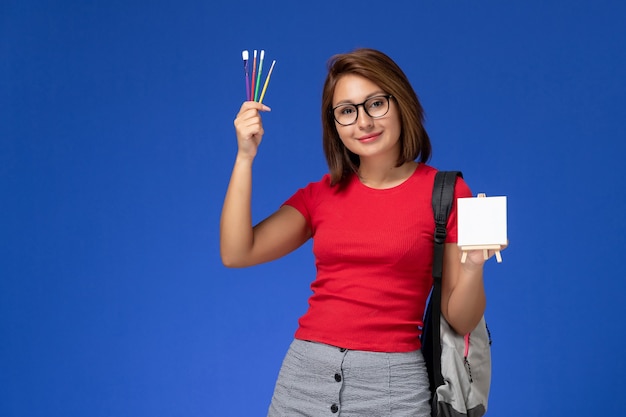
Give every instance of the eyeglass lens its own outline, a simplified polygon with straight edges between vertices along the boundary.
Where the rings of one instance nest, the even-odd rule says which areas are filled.
[[[337,122],[342,125],[349,125],[355,123],[358,118],[358,107],[362,106],[367,115],[373,118],[378,118],[383,116],[389,111],[389,98],[386,96],[377,96],[370,98],[363,103],[359,104],[345,104],[335,107],[333,111],[334,117]]]

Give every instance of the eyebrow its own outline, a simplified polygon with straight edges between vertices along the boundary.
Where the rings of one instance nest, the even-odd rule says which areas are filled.
[[[369,100],[369,99],[377,96],[386,95],[387,93],[382,90],[379,90],[366,96],[364,100],[365,101]],[[352,105],[356,104],[352,101],[348,100],[342,100],[333,105],[333,107],[336,107],[342,105]]]

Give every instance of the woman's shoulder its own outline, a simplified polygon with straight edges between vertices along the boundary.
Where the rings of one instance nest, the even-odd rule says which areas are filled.
[[[413,176],[417,178],[420,181],[427,181],[432,182],[438,170],[432,166],[424,163],[419,163],[415,170]]]
[[[427,183],[434,186],[434,178],[438,171],[443,171],[433,166],[422,163],[420,163],[416,169],[415,176],[424,183]],[[459,198],[460,197],[471,196],[471,191],[465,179],[462,176],[457,179],[455,188],[455,192]]]
[[[446,170],[442,170],[435,167],[434,166],[423,163],[419,163],[418,168],[417,166],[416,173],[419,175],[424,176],[422,177],[434,178],[438,171],[448,171]]]
[[[330,174],[327,173],[322,175],[322,177],[316,180],[310,182],[296,190],[295,194],[305,195],[309,197],[327,193],[328,191],[332,189]]]
[[[322,175],[322,177],[317,180],[314,180],[310,182],[304,187],[303,188],[315,189],[319,190],[324,189],[330,189],[331,187],[331,179],[330,174],[327,173]]]
[[[307,213],[305,217],[309,218],[307,214],[321,203],[319,202],[326,200],[333,189],[331,185],[330,174],[324,174],[320,179],[313,181],[298,189],[295,192],[284,204],[293,206],[298,209],[303,213]]]

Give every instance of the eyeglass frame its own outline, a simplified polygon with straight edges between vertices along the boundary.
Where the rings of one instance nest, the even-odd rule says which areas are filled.
[[[370,118],[375,119],[381,118],[387,115],[389,111],[391,106],[390,101],[394,96],[390,94],[382,95],[377,95],[370,97],[363,102],[359,104],[347,103],[340,104],[330,109],[330,113],[331,113],[335,122],[342,126],[350,126],[354,124],[358,121],[359,113],[359,107],[362,107],[364,111]],[[369,113],[364,104],[373,99],[382,97],[386,98],[388,106],[387,111],[383,114],[379,116],[373,116]],[[356,110],[356,115],[355,120],[351,123],[347,124],[343,124],[336,119],[334,111],[339,108],[344,106],[353,106]]]

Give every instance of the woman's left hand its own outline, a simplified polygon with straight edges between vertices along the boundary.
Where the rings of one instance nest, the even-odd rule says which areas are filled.
[[[496,254],[496,252],[501,252],[508,247],[508,241],[507,244],[500,247],[501,248],[496,250],[494,249],[485,250],[479,249],[466,251],[465,258],[463,264],[464,267],[468,269],[482,268],[485,262]],[[485,257],[485,252],[488,254]],[[461,253],[462,257],[463,255],[462,251]]]

